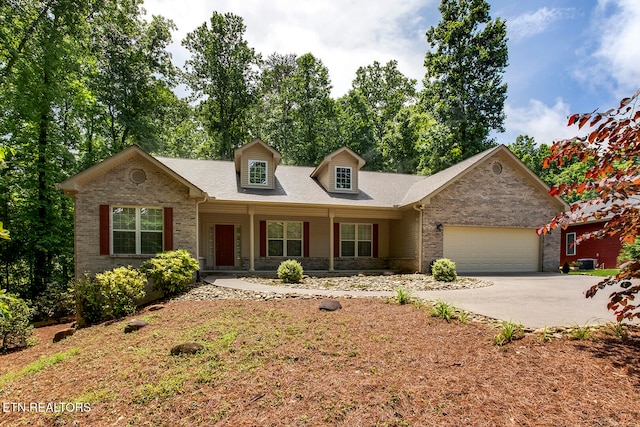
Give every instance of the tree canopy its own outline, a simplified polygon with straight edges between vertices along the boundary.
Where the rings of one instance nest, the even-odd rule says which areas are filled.
[[[490,5],[484,0],[442,0],[439,8],[442,18],[438,24],[427,31],[427,41],[432,49],[426,53],[424,63],[426,70],[422,103],[445,129],[435,134],[428,151],[432,156],[423,160],[425,172],[433,173],[474,155],[492,146],[494,142],[488,138],[491,131],[504,132],[504,105],[507,87],[502,78],[508,61],[506,22],[500,19],[490,19]]]

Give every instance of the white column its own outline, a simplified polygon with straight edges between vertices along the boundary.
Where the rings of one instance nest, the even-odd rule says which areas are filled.
[[[330,218],[329,225],[329,271],[334,271],[334,214],[335,216],[333,209],[329,209],[329,220]]]
[[[254,207],[248,207],[248,213],[250,218],[249,225],[249,240],[250,244],[249,247],[250,251],[249,258],[249,271],[255,271],[254,261],[255,257],[255,238],[254,215]]]

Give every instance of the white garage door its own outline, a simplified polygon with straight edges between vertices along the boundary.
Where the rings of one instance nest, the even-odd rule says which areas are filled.
[[[458,272],[539,272],[540,240],[534,229],[504,228],[445,227],[444,232],[444,257],[454,261]]]

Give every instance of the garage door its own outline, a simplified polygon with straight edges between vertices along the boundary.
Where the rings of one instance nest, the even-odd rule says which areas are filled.
[[[444,257],[455,261],[458,272],[539,272],[540,240],[534,229],[504,228],[444,227]]]

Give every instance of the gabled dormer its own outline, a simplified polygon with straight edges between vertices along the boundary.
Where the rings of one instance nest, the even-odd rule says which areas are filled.
[[[310,176],[316,179],[329,193],[341,193],[354,194],[358,193],[358,171],[366,163],[363,159],[347,147],[342,147],[325,157],[321,163],[316,167]]]
[[[281,155],[274,149],[260,139],[256,139],[251,142],[235,150],[234,155],[234,159],[236,172],[240,174],[241,188],[271,189],[275,188],[275,170],[281,159]]]

